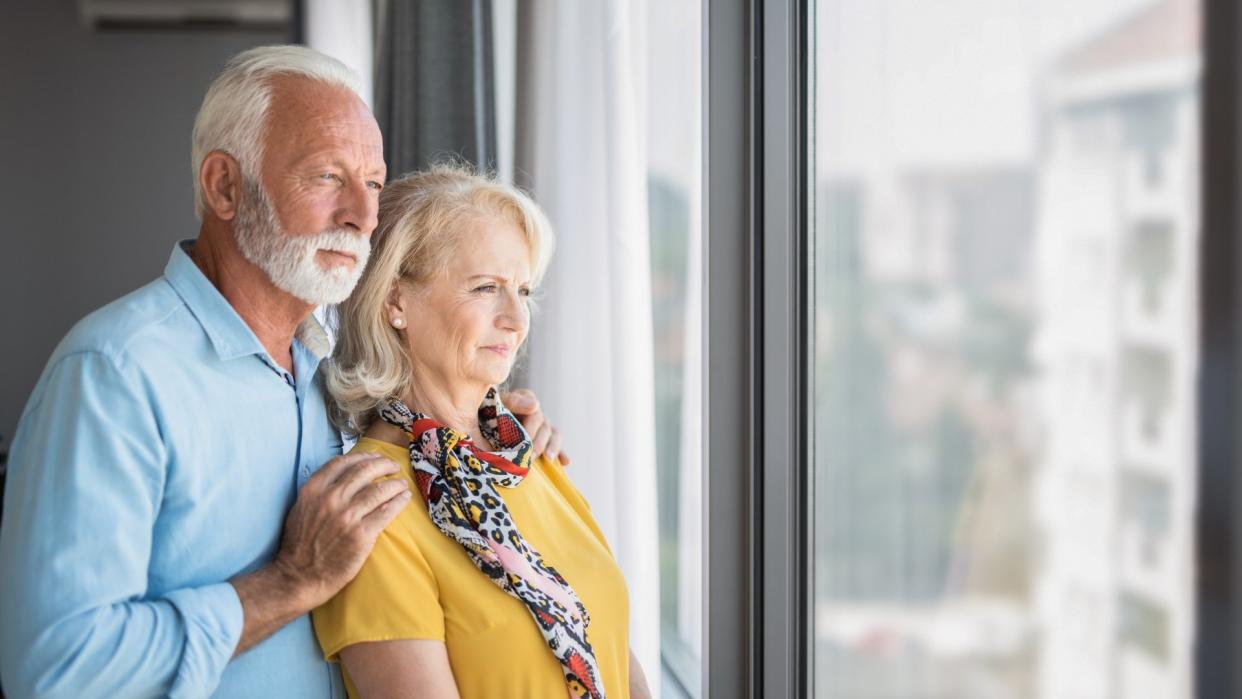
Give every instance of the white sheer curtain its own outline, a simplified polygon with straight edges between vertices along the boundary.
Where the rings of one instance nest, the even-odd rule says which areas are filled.
[[[557,251],[541,292],[529,348],[528,379],[550,417],[566,434],[566,448],[575,460],[568,472],[588,500],[627,578],[631,605],[631,643],[656,691],[660,672],[659,633],[659,587],[650,272],[647,201],[645,0],[534,0],[522,6],[518,43],[524,53],[518,79],[517,174],[546,210],[557,233]]]
[[[361,79],[363,100],[370,106],[374,106],[373,96],[374,32],[371,2],[343,2],[339,0],[304,0],[304,16],[305,43],[309,47],[341,61],[358,73]]]
[[[304,13],[305,45],[340,61],[357,72],[361,80],[361,95],[365,102],[373,108],[374,42],[374,26],[370,2],[342,2],[338,0],[304,0]],[[329,335],[330,342],[335,342],[335,330],[327,320],[325,307],[318,307],[313,314]]]

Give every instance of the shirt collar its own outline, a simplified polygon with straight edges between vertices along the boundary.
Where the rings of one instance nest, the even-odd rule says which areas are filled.
[[[218,290],[206,277],[189,256],[194,240],[183,240],[175,245],[163,275],[204,329],[220,359],[225,360],[256,354],[267,357],[266,350],[250,328]],[[315,365],[330,352],[330,342],[326,332],[314,315],[310,315],[297,329],[294,342],[307,350]]]
[[[295,339],[309,351],[317,361],[325,358],[331,353],[332,347],[331,340],[327,332],[316,316],[312,313],[299,326],[295,334]]]

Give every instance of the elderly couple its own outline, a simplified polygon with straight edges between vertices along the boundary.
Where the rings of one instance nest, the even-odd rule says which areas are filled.
[[[55,350],[21,417],[12,448],[0,548],[0,678],[9,699],[32,697],[647,697],[647,685],[628,645],[627,587],[587,504],[562,472],[558,437],[525,391],[505,396],[526,423],[519,422],[498,395],[529,328],[529,296],[548,263],[553,243],[547,219],[528,197],[511,187],[458,168],[441,167],[385,183],[381,135],[347,67],[301,47],[265,47],[238,54],[210,87],[194,125],[193,152],[199,238],[175,245],[163,277],[82,319]],[[337,304],[338,343],[321,367],[328,339],[311,314],[319,304]],[[356,448],[341,457],[342,433],[357,438]]]

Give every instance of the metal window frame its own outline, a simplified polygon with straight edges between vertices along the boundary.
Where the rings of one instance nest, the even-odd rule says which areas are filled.
[[[810,290],[810,157],[808,54],[809,41],[808,0],[764,0],[760,17],[759,141],[755,153],[759,234],[757,240],[759,308],[756,371],[760,381],[759,436],[756,453],[760,535],[758,604],[762,615],[759,688],[764,697],[801,697],[810,695],[811,543],[813,528],[810,521],[811,466],[810,313],[813,306]]]
[[[708,697],[808,696],[811,688],[810,649],[810,592],[811,588],[809,339],[810,289],[808,74],[809,0],[718,0],[704,4],[704,315],[705,368],[704,397],[704,542],[705,562],[703,692]]]
[[[1196,520],[1196,622],[1193,678],[1195,697],[1242,697],[1242,666],[1233,657],[1242,633],[1242,575],[1238,568],[1242,553],[1242,482],[1237,469],[1242,460],[1242,313],[1242,177],[1242,53],[1236,39],[1242,32],[1242,12],[1235,0],[1203,0],[1203,67],[1201,113],[1201,181],[1202,233],[1200,249],[1200,370],[1198,390],[1198,502]]]
[[[703,548],[704,556],[702,692],[706,698],[752,697],[754,645],[752,637],[756,619],[752,574],[755,552],[752,491],[754,377],[753,372],[753,209],[750,171],[754,116],[751,112],[753,79],[752,3],[745,0],[703,2],[703,178],[702,193],[704,310],[703,314],[704,370],[703,393]]]

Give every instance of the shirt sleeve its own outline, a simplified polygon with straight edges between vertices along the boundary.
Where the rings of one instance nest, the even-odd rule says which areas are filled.
[[[408,520],[422,503],[413,502],[387,526],[378,538],[372,552],[356,577],[328,602],[312,613],[314,627],[326,660],[337,661],[340,649],[357,643],[390,640],[445,640],[444,612],[440,602],[438,582],[427,559],[418,545]]]
[[[110,358],[94,351],[63,356],[45,371],[20,421],[10,454],[0,549],[0,673],[10,697],[90,697],[207,696],[213,691],[240,638],[243,611],[235,591],[227,582],[173,591],[158,599],[146,598],[151,545],[164,487],[166,455],[157,422],[137,372],[125,372]]]

